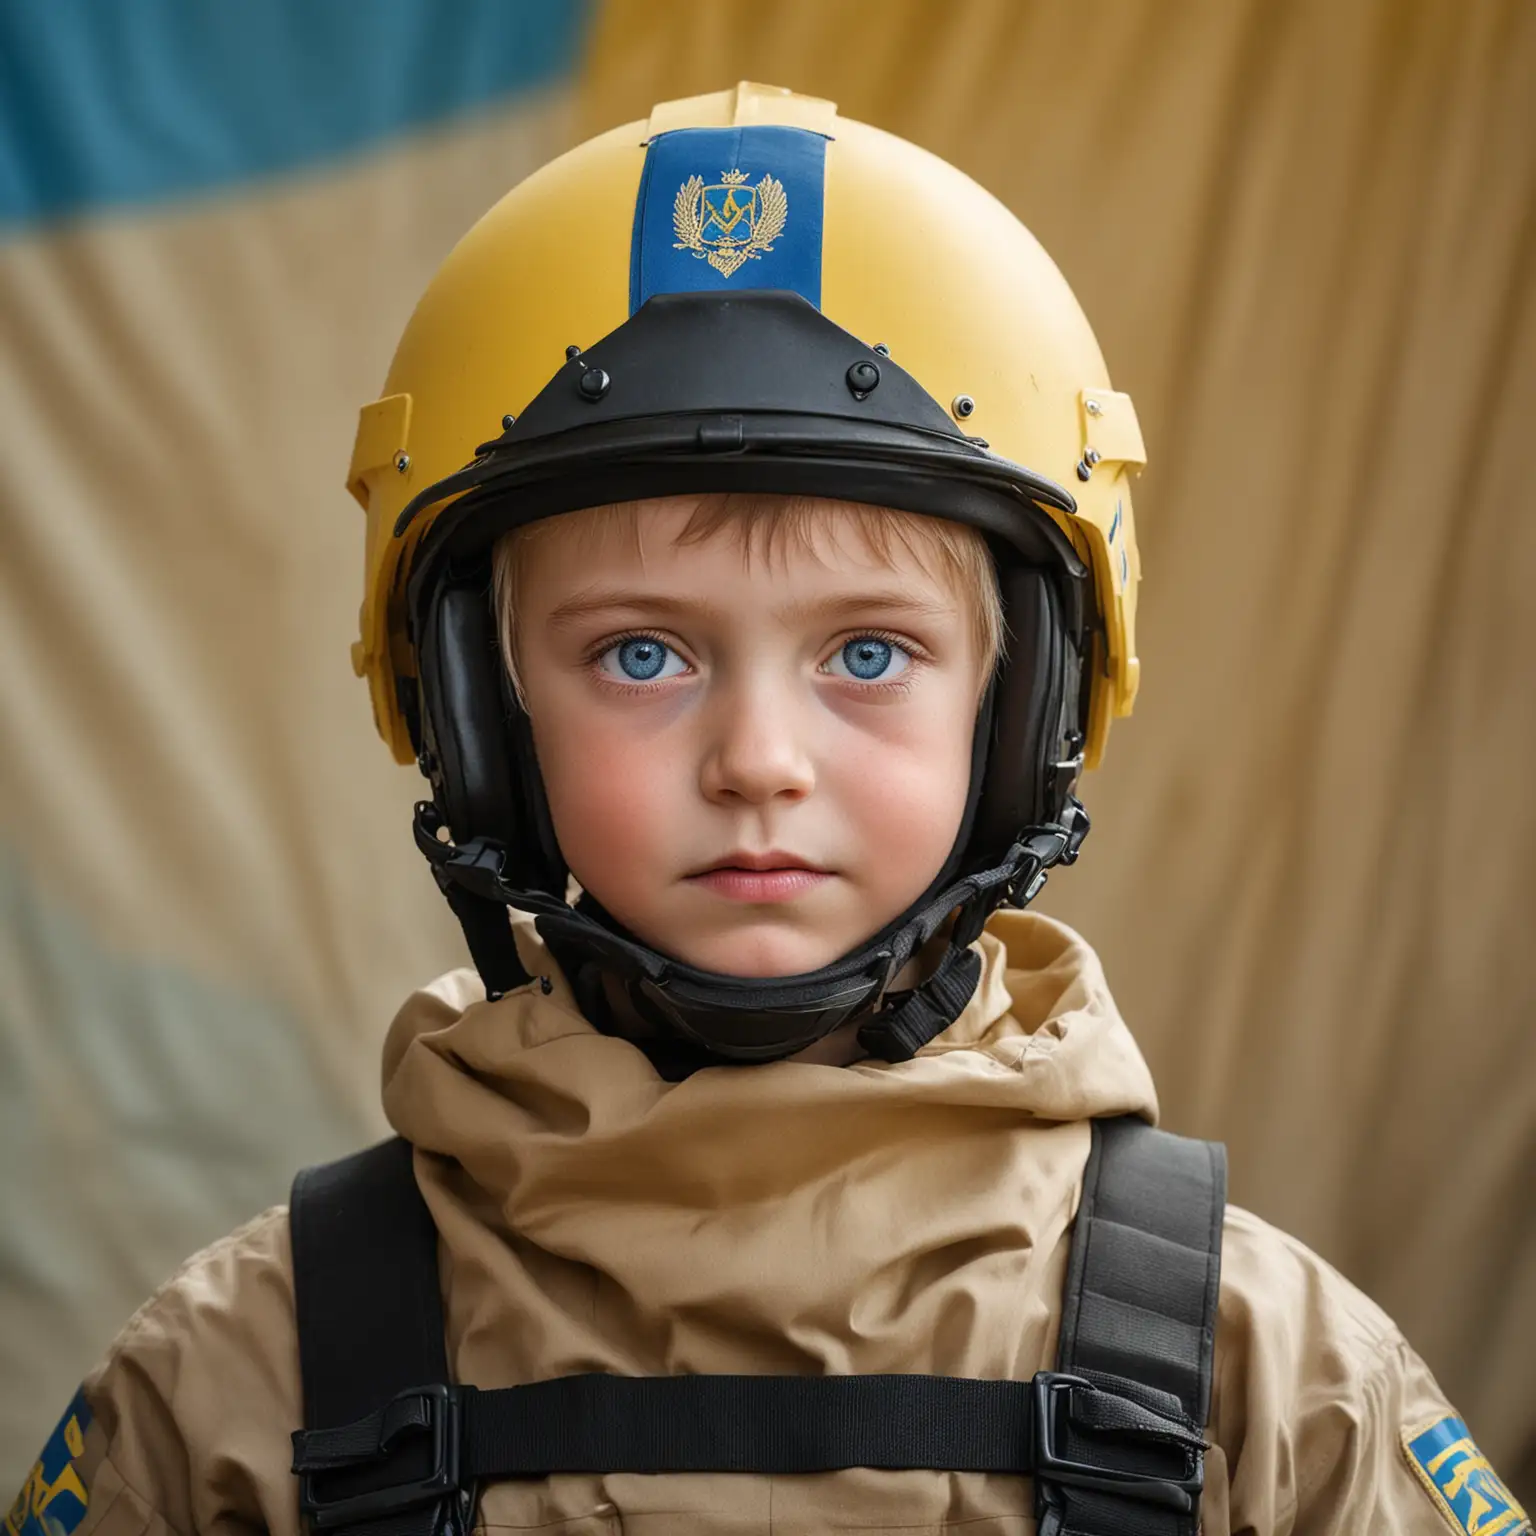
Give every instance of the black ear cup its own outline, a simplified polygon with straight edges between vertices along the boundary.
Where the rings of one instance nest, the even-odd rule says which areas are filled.
[[[558,853],[538,772],[528,719],[512,694],[500,654],[486,568],[460,579],[445,579],[436,586],[421,617],[418,641],[424,758],[435,798],[456,843],[480,836],[497,841],[508,853],[505,876],[516,888],[545,890],[563,900],[567,875]]]
[[[511,854],[508,865],[523,870],[526,884],[565,900],[569,873],[557,841],[537,757],[531,720],[516,698],[508,675],[503,667],[503,718],[506,724],[507,760],[515,790],[521,843],[507,843]]]
[[[996,863],[1022,828],[1060,820],[1068,784],[1056,771],[1069,733],[1076,729],[1075,706],[1080,655],[1068,632],[1055,582],[1037,569],[1001,561],[999,581],[1008,635],[994,690],[992,730],[981,795],[963,865],[970,870]]]

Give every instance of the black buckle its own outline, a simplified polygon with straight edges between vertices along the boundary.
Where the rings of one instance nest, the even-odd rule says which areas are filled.
[[[461,1389],[440,1384],[405,1390],[394,1397],[381,1414],[379,1442],[376,1450],[320,1470],[300,1474],[300,1509],[317,1531],[362,1523],[440,1501],[460,1493]],[[389,1461],[394,1442],[410,1430],[424,1430],[431,1434],[431,1470],[425,1476],[367,1491],[327,1498],[319,1489],[316,1481],[343,1471]],[[418,1399],[425,1407],[426,1423],[409,1422],[392,1432],[387,1429],[393,1408]]]
[[[1058,861],[1065,865],[1071,865],[1077,860],[1082,845],[1091,829],[1091,820],[1085,807],[1077,797],[1069,794],[1064,812],[1064,818],[1068,827],[1067,847]],[[1081,754],[1076,762],[1081,765]]]
[[[500,906],[512,906],[525,912],[559,915],[570,911],[565,903],[541,891],[516,888],[508,882],[505,872],[507,849],[499,842],[479,835],[459,843],[441,840],[437,834],[448,824],[433,801],[418,802],[414,808],[413,833],[419,850],[429,862],[439,888],[447,895],[452,887],[458,887],[472,895]]]
[[[1150,1474],[1117,1470],[1070,1459],[1057,1453],[1056,1415],[1059,1401],[1075,1389],[1098,1392],[1096,1385],[1086,1379],[1052,1372],[1038,1372],[1033,1379],[1035,1483],[1088,1488],[1111,1493],[1186,1515],[1195,1514],[1203,1487],[1203,1467],[1200,1459],[1195,1457],[1193,1474],[1181,1479],[1160,1477]]]
[[[440,887],[446,889],[448,884],[457,884],[477,896],[506,905],[508,890],[504,876],[506,850],[498,843],[481,836],[471,838],[460,844],[442,840],[438,835],[447,824],[434,801],[421,801],[415,805],[413,829],[418,848],[428,860]]]

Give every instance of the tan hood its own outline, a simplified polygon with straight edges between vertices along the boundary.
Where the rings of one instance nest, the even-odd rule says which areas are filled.
[[[1151,1077],[1109,994],[1094,953],[1069,930],[1039,915],[1003,915],[982,938],[984,980],[961,1018],[911,1062],[837,1067],[791,1063],[706,1069],[677,1084],[664,1081],[637,1047],[593,1029],[535,939],[524,953],[530,969],[548,975],[553,989],[486,1003],[474,972],[455,972],[412,998],[394,1022],[384,1054],[384,1106],[394,1126],[420,1149],[461,1165],[431,1181],[428,1194],[450,1251],[489,1266],[537,1269],[538,1305],[579,1306],[589,1323],[564,1335],[568,1356],[508,1358],[498,1342],[492,1372],[517,1378],[587,1369],[664,1372],[746,1369],[873,1371],[895,1368],[988,1374],[1003,1367],[992,1340],[969,1327],[961,1355],[945,1356],[939,1333],[910,1315],[914,1306],[939,1319],[975,1310],[975,1271],[1055,1245],[1088,1146],[1087,1116],[1157,1112]],[[1025,1197],[1044,1183],[1063,1192],[1046,1210]],[[912,1359],[912,1338],[933,1338],[935,1358]],[[974,1265],[953,1260],[975,1243]]]
[[[758,1166],[760,1142],[800,1123],[805,1113],[884,1114],[898,1103],[918,1117],[986,1107],[1034,1121],[1068,1121],[1127,1112],[1156,1119],[1156,1097],[1149,1071],[1109,992],[1096,954],[1074,931],[1040,914],[1006,911],[994,915],[976,946],[983,960],[982,982],[958,1020],[908,1063],[864,1061],[840,1068],[794,1063],[708,1069],[679,1084],[661,1079],[638,1048],[596,1030],[577,1010],[569,989],[527,920],[517,923],[523,964],[550,985],[488,1004],[474,970],[452,971],[410,998],[392,1023],[383,1056],[384,1103],[392,1124],[417,1146],[465,1160],[487,1141],[516,1141],[537,1160],[539,1179],[575,1175],[584,1194],[592,1170],[609,1167],[612,1152],[685,1154],[692,1178],[707,1153],[710,1184],[736,1201],[742,1191],[725,1169]],[[787,1191],[797,1180],[786,1168],[774,1187]],[[842,1144],[818,1161],[842,1163]]]
[[[983,983],[960,1019],[909,1063],[791,1064],[703,1069],[679,1084],[664,1081],[637,1047],[596,1031],[577,1011],[565,983],[526,928],[523,962],[553,987],[486,1004],[474,972],[457,972],[412,999],[396,1020],[384,1052],[384,1105],[393,1125],[419,1148],[418,1173],[444,1240],[450,1354],[463,1378],[486,1387],[595,1369],[622,1373],[911,1371],[1025,1379],[1048,1362],[1067,1252],[1063,1242],[1090,1144],[1086,1116],[1157,1112],[1152,1080],[1089,948],[1069,930],[1039,915],[1005,913],[982,939]],[[656,1497],[702,1514],[726,1494],[718,1479],[552,1479],[547,1492],[501,1484],[487,1491],[488,1524],[575,1515],[604,1485],[625,1484],[621,1508]],[[846,1473],[865,1518],[947,1504],[947,1476]],[[808,1519],[827,1490],[813,1479],[803,1487]],[[800,1479],[773,1479],[783,1515]],[[1018,1509],[1017,1482],[996,1504]],[[741,1505],[738,1479],[725,1507]]]

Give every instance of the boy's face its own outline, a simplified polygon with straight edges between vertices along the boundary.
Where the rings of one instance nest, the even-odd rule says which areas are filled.
[[[850,951],[907,908],[931,883],[954,844],[966,803],[982,662],[970,602],[906,550],[878,557],[842,512],[817,518],[810,549],[792,538],[770,552],[747,549],[735,528],[680,546],[695,500],[679,496],[645,503],[639,540],[626,531],[551,527],[529,543],[518,583],[518,667],[558,841],[574,877],[615,918],[648,945],[698,968],[740,976],[779,976],[814,970]]]

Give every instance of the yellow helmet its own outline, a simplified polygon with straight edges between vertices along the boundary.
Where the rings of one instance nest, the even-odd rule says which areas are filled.
[[[832,103],[746,82],[729,91],[673,102],[564,154],[511,191],[459,242],[425,292],[401,339],[381,398],[362,408],[348,485],[367,512],[366,579],[354,666],[368,680],[377,727],[400,761],[421,763],[437,802],[418,811],[418,838],[463,923],[489,990],[499,992],[522,975],[505,938],[505,904],[531,909],[568,973],[591,960],[631,982],[639,1011],[718,1059],[771,1059],[861,1013],[879,1020],[887,980],[957,907],[956,955],[999,901],[1032,896],[1048,864],[1073,858],[1087,823],[1072,793],[1080,770],[1099,761],[1112,715],[1129,713],[1139,680],[1133,633],[1138,562],[1128,482],[1145,458],[1132,401],[1114,390],[1088,322],[1058,269],[1011,212],[955,168],[894,136],[838,116]],[[522,713],[505,699],[485,586],[489,547],[503,531],[533,519],[616,499],[733,488],[823,494],[954,519],[983,529],[995,553],[1012,641],[978,725],[976,786],[962,846],[902,933],[808,978],[786,978],[780,1006],[731,1011],[729,987],[612,936],[577,940]],[[942,1022],[868,1024],[870,1048],[901,1055],[953,1018],[957,960],[924,1003]]]

